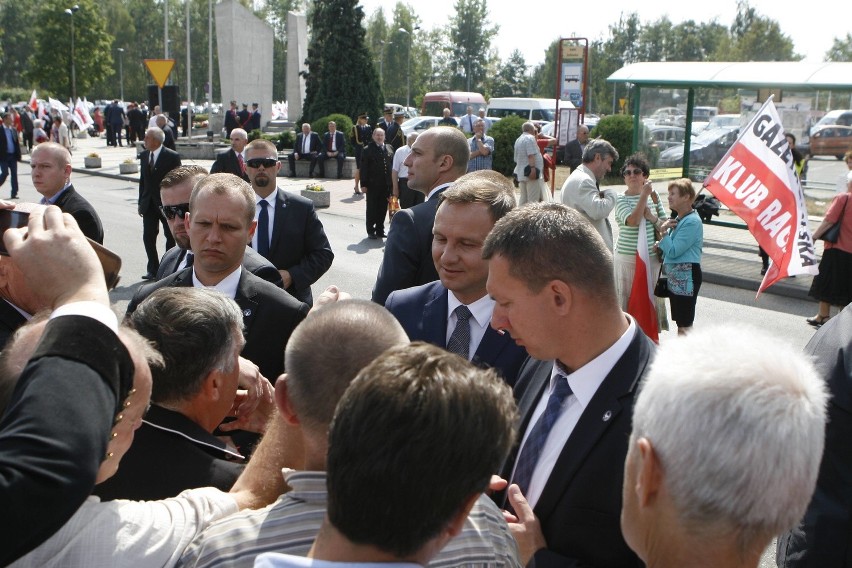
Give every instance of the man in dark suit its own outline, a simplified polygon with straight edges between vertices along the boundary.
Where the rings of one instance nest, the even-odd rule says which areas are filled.
[[[384,223],[388,205],[388,200],[392,191],[392,177],[393,149],[385,141],[385,130],[376,127],[372,134],[372,142],[365,147],[361,157],[360,176],[361,186],[367,195],[366,204],[366,231],[369,239],[381,239],[385,237]]]
[[[117,100],[113,100],[111,104],[106,107],[104,117],[108,124],[108,145],[115,146],[123,146],[122,137],[122,132],[125,116],[125,112],[123,108]]]
[[[230,173],[239,177],[246,181],[250,181],[246,171],[244,151],[245,147],[248,142],[247,132],[241,128],[236,128],[231,131],[229,137],[232,145],[231,149],[219,152],[211,168],[210,173]]]
[[[650,363],[654,346],[632,319],[621,311],[615,290],[611,255],[599,234],[581,214],[559,203],[534,203],[515,209],[496,223],[483,248],[483,257],[490,260],[487,290],[496,303],[491,326],[508,332],[532,356],[521,368],[515,390],[521,419],[518,431],[518,443],[506,463],[501,476],[510,481],[507,500],[495,499],[514,510],[519,527],[510,527],[518,539],[523,563],[532,557],[536,566],[597,566],[642,567],[642,563],[628,547],[620,530],[623,470],[637,385]]]
[[[322,148],[318,157],[320,177],[325,178],[325,160],[334,158],[337,162],[337,179],[341,179],[343,166],[346,158],[345,147],[345,138],[342,132],[337,131],[335,121],[328,121],[328,132],[323,135],[323,143]]]
[[[290,177],[296,177],[296,171],[295,160],[310,160],[309,177],[313,177],[314,171],[322,144],[318,134],[311,131],[311,125],[308,123],[302,123],[301,132],[296,138],[292,152],[288,156],[288,161],[290,173]]]
[[[32,292],[55,309],[62,308],[65,313],[47,322],[42,338],[12,391],[5,413],[0,411],[0,468],[5,472],[0,478],[0,500],[8,505],[0,522],[5,545],[0,548],[0,564],[6,565],[36,547],[62,527],[89,495],[107,451],[110,428],[132,385],[134,366],[127,349],[116,335],[117,324],[96,256],[76,227],[66,227],[58,207],[31,212],[34,229],[41,238],[23,238],[28,229],[8,229],[6,239],[10,254],[32,286]]]
[[[175,242],[165,220],[161,215],[160,184],[162,180],[168,172],[181,165],[181,160],[177,153],[163,146],[165,135],[159,127],[152,127],[147,130],[145,136],[145,149],[140,156],[140,171],[138,212],[143,220],[143,241],[148,259],[147,264],[147,271],[143,278],[145,280],[155,280],[159,265],[159,258],[156,243],[161,223],[166,237],[166,250],[174,246]]]
[[[334,256],[323,227],[310,200],[275,187],[275,180],[281,167],[275,146],[267,140],[259,139],[253,141],[246,147],[247,169],[254,192],[254,218],[257,222],[258,229],[250,241],[252,248],[270,261],[278,270],[282,278],[284,289],[297,299],[309,305],[314,303],[310,286],[318,280],[331,266]]]
[[[74,217],[84,234],[89,238],[103,245],[104,235],[102,223],[93,206],[81,195],[74,189],[70,178],[72,170],[70,154],[66,148],[54,142],[46,142],[34,147],[30,160],[32,181],[35,188],[42,196],[42,204],[48,205],[53,204]]]
[[[129,140],[131,144],[138,140],[142,140],[144,136],[145,126],[146,121],[144,112],[139,107],[137,103],[131,103],[128,105],[127,116],[128,120]]]
[[[588,127],[584,125],[579,125],[577,132],[577,138],[569,142],[564,148],[563,163],[567,164],[572,171],[582,164],[582,157],[585,146],[589,138],[589,131]]]
[[[248,104],[243,102],[242,106],[242,110],[237,112],[237,116],[239,127],[250,131],[251,114],[248,109]]]
[[[372,301],[384,305],[388,295],[393,291],[427,283],[439,279],[431,255],[432,230],[438,203],[437,196],[454,181],[466,173],[470,153],[467,140],[463,133],[456,128],[432,128],[420,135],[411,147],[411,152],[404,163],[408,168],[408,187],[424,194],[427,201],[411,208],[399,210],[392,218],[382,262],[372,294]]]
[[[32,151],[34,139],[33,141],[34,123],[31,109],[25,106],[19,114],[22,127],[22,136],[24,144],[28,151]]]
[[[230,103],[230,109],[225,113],[224,126],[227,135],[230,139],[230,133],[236,128],[240,127],[236,100],[232,100]]]
[[[493,171],[478,171],[461,177],[441,195],[433,230],[432,257],[441,281],[392,292],[384,305],[399,321],[412,341],[422,340],[454,352],[479,365],[494,367],[510,385],[514,385],[519,370],[527,355],[524,349],[516,345],[508,333],[501,334],[489,326],[495,302],[487,293],[488,262],[482,259],[482,246],[494,223],[515,207],[514,188],[505,176]]]
[[[243,469],[243,456],[212,434],[230,411],[236,397],[240,370],[239,353],[243,346],[241,310],[234,301],[219,293],[201,288],[166,288],[158,290],[146,299],[129,318],[133,328],[150,341],[163,357],[164,365],[151,367],[153,386],[150,407],[117,473],[96,487],[93,493],[103,499],[158,500],[176,496],[184,490],[200,487],[214,487],[228,492]]]
[[[157,127],[164,131],[164,137],[163,146],[173,151],[176,151],[176,135],[170,119],[165,114],[157,115],[156,121]]]
[[[378,122],[376,127],[387,131],[391,124],[393,124],[393,109],[390,107],[385,107],[383,110],[383,118]]]
[[[256,364],[264,377],[274,381],[283,372],[283,351],[291,332],[306,315],[309,307],[281,289],[241,268],[246,243],[250,241],[256,227],[254,195],[249,184],[230,174],[212,174],[195,185],[190,200],[191,213],[187,217],[194,261],[192,266],[154,283],[141,287],[128,305],[127,313],[132,314],[140,303],[157,289],[168,287],[213,287],[235,300],[242,310],[245,340],[242,356]]]
[[[191,265],[193,257],[191,250],[190,241],[185,222],[185,216],[189,211],[189,203],[192,189],[196,183],[209,174],[202,166],[190,165],[177,167],[166,175],[160,185],[161,211],[177,244],[166,252],[161,259],[156,279],[160,280]],[[283,282],[280,273],[268,260],[249,247],[246,247],[242,265],[244,269],[281,288]]]
[[[393,114],[393,121],[386,129],[386,143],[393,147],[394,151],[396,151],[406,144],[406,137],[401,127],[401,125],[404,120],[404,113],[400,111]]]
[[[798,525],[778,539],[776,562],[780,568],[816,568],[849,566],[852,561],[852,545],[848,536],[852,533],[852,456],[849,450],[849,441],[852,437],[852,352],[852,305],[849,305],[816,332],[805,348],[805,353],[811,356],[819,374],[825,381],[829,391],[828,418],[825,433],[825,445],[815,491],[803,518]]]
[[[11,199],[18,199],[18,190],[17,165],[21,160],[21,153],[20,144],[17,131],[14,125],[14,120],[11,113],[6,113],[3,117],[3,123],[0,127],[0,187],[4,184],[7,178],[11,178]]]
[[[257,129],[261,129],[261,115],[258,103],[253,103],[252,108],[251,115],[248,127],[248,131],[252,131]]]

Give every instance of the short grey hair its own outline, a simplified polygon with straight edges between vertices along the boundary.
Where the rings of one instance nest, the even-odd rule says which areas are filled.
[[[602,158],[607,155],[612,156],[613,160],[617,161],[619,157],[619,153],[612,144],[605,140],[598,138],[599,139],[590,140],[585,147],[583,152],[582,159],[583,163],[590,163],[594,161],[596,155],[600,154]]]
[[[197,395],[204,380],[211,371],[232,372],[237,356],[244,346],[242,312],[236,302],[219,292],[202,288],[183,287],[158,289],[141,303],[129,317],[129,324],[144,337],[153,343],[163,356],[163,365],[151,365],[153,381],[152,402],[177,402],[190,400]]]
[[[536,133],[536,129],[534,123],[527,121],[522,126],[522,131],[526,133],[534,134]]]
[[[150,127],[146,130],[146,137],[150,133],[161,144],[165,141],[165,134],[163,130],[158,127],[154,126]]]
[[[666,473],[664,482],[683,527],[699,535],[711,531],[734,535],[741,551],[747,551],[795,525],[803,515],[814,490],[823,449],[827,396],[825,385],[806,356],[759,329],[708,327],[662,345],[642,385],[634,409],[630,453],[635,452],[637,438],[649,439]],[[725,357],[706,357],[708,346]]]
[[[248,140],[248,135],[246,131],[244,129],[240,128],[236,128],[231,131],[231,132],[232,137],[235,133],[240,139]]]

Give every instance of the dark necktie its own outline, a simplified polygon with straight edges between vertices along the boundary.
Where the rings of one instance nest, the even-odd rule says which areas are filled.
[[[186,253],[185,260],[185,267],[191,267],[193,266],[194,258],[194,254],[191,250]]]
[[[242,175],[246,175],[246,168],[245,163],[243,157],[241,153],[236,153],[240,169]]]
[[[155,163],[155,155],[152,151],[150,154],[149,169],[150,172],[153,172]]]
[[[261,209],[258,218],[258,224],[257,228],[258,234],[257,242],[258,250],[257,248],[258,253],[267,258],[269,254],[269,234],[268,230],[269,224],[269,215],[267,210],[268,202],[264,199],[259,202]]]
[[[471,336],[469,319],[472,315],[469,309],[464,305],[460,305],[453,312],[457,319],[456,326],[450,337],[447,346],[447,350],[457,354],[466,359],[469,359],[469,353]]]
[[[553,391],[550,395],[545,410],[538,420],[527,438],[517,462],[512,482],[518,485],[525,496],[528,491],[530,481],[548,436],[561,411],[562,406],[565,400],[572,392],[565,375],[558,374]]]

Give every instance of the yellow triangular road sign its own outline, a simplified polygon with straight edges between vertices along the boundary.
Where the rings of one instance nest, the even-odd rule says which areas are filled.
[[[163,88],[175,64],[175,59],[145,59],[144,62],[150,73],[160,88]]]

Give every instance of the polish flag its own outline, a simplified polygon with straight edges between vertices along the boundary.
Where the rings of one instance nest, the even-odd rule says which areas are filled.
[[[77,124],[80,129],[83,130],[94,122],[89,114],[86,106],[81,99],[78,99],[73,111],[72,118]]]
[[[627,311],[635,320],[644,333],[656,343],[659,343],[659,333],[655,302],[653,277],[648,249],[648,245],[646,225],[646,221],[642,216],[638,229],[636,260],[634,277],[629,298]]]
[[[37,96],[36,90],[33,90],[33,91],[30,98],[28,103],[28,107],[34,112],[37,111],[38,107]]]

